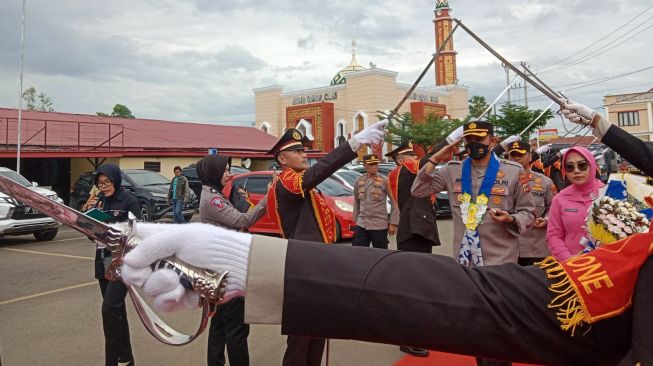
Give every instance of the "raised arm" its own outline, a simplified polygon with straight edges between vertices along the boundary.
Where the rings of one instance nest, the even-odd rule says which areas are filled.
[[[594,111],[593,109],[579,103],[570,101],[565,104],[561,110],[562,114],[569,120],[574,123],[589,125],[593,130],[594,135],[600,138],[603,143],[622,156],[629,162],[649,176],[653,176],[653,150],[643,141],[620,128],[612,124]],[[587,119],[591,122],[586,123]]]
[[[302,188],[305,192],[310,190],[315,187],[335,172],[357,156],[357,151],[365,145],[377,145],[383,140],[384,130],[388,120],[383,120],[365,128],[346,143],[341,145],[322,158],[313,166],[309,168],[303,173],[302,182]]]

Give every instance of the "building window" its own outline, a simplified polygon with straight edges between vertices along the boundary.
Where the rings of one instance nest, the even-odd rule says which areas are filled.
[[[161,170],[161,163],[159,162],[144,162],[144,169],[150,171],[156,172],[160,172]]]
[[[271,129],[271,124],[266,121],[264,121],[259,128],[266,133],[270,133]]]
[[[629,112],[619,112],[618,115],[618,125],[621,126],[638,126],[640,125],[639,116],[639,112],[637,111],[633,111]]]
[[[336,133],[336,138],[335,143],[336,147],[346,142],[345,131],[345,124],[343,120],[339,120],[337,124]]]

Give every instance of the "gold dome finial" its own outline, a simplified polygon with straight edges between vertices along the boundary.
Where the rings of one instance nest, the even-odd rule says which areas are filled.
[[[352,39],[352,57],[350,62],[348,66],[347,66],[341,70],[335,75],[331,81],[331,85],[343,84],[347,82],[346,81],[345,75],[349,73],[357,71],[365,70],[367,69],[359,64],[356,58],[356,47],[357,43],[355,39]]]

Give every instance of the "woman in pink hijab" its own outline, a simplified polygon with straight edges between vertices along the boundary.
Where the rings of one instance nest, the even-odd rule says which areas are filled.
[[[562,160],[563,174],[571,184],[560,192],[553,198],[548,219],[547,234],[547,240],[550,251],[557,260],[565,260],[580,253],[585,248],[580,242],[581,238],[586,236],[585,228],[588,211],[593,202],[598,196],[599,190],[604,184],[596,178],[597,166],[594,158],[590,151],[583,147],[573,147],[564,153]]]

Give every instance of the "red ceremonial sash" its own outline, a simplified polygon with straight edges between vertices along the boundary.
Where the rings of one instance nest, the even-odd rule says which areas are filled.
[[[389,173],[388,178],[388,185],[390,189],[390,195],[395,205],[398,205],[398,182],[401,169],[400,165],[393,170]]]
[[[332,212],[322,194],[312,189],[309,193],[310,195],[313,208],[323,239],[326,244],[330,244],[334,242],[336,237],[336,221],[335,214]]]
[[[640,268],[653,251],[653,232],[635,234],[615,242],[601,245],[591,252],[562,261],[558,261],[552,257],[548,257],[537,265],[545,271],[548,277],[552,282],[549,288],[554,296],[548,307],[556,310],[556,315],[561,324],[562,330],[569,330],[573,333],[576,327],[583,324],[588,324],[623,313],[631,304],[632,297],[637,280]]]
[[[281,236],[286,239],[286,236],[283,230],[283,226],[281,224],[280,220],[280,216],[278,212],[278,207],[276,197],[276,186],[277,182],[274,182],[271,188],[268,192],[267,197],[267,214],[271,216],[273,222],[276,222],[279,228]]]
[[[325,199],[321,193],[317,193],[314,189],[310,189],[309,193],[314,214],[317,220],[319,229],[325,243],[329,244],[334,242],[336,237],[336,220],[335,213],[329,207]],[[298,173],[290,169],[286,169],[279,175],[279,181],[285,189],[294,194],[300,194],[304,197],[304,191],[302,185],[303,171]],[[279,225],[282,236],[286,237],[281,224],[280,216],[277,209],[276,192],[275,193],[276,182],[273,188],[273,194],[268,193],[268,207],[274,207],[274,209],[269,211],[274,212],[273,217]]]
[[[420,168],[419,165],[419,160],[407,160],[403,162],[403,166],[409,171],[413,174],[417,174]]]
[[[531,168],[536,168],[540,170],[544,170],[544,167],[542,162],[541,159],[538,159],[531,164]]]

